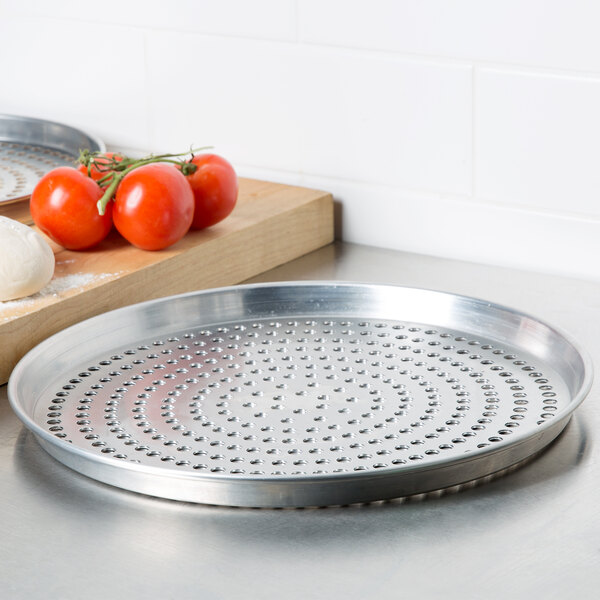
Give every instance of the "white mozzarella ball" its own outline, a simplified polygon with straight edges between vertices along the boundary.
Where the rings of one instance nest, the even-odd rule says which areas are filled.
[[[53,251],[45,240],[38,233],[28,226],[9,218],[0,216],[0,301],[13,300],[31,295],[39,291],[48,284],[54,274],[55,262]]]

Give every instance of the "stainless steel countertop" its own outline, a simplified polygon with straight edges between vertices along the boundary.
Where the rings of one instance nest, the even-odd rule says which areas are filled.
[[[0,387],[0,597],[10,599],[115,599],[158,598],[183,600],[188,598],[395,599],[407,595],[424,600],[430,598],[597,598],[600,581],[600,465],[594,444],[600,422],[599,387],[596,383],[561,437],[537,459],[513,473],[460,491],[407,500],[340,508],[273,510],[212,507],[151,498],[113,488],[74,473],[45,454],[13,414],[7,402],[6,386]],[[586,348],[596,366],[600,364],[600,283],[577,280],[347,244],[337,243],[254,278],[251,282],[293,280],[335,280],[388,283],[441,290],[479,297],[536,315],[571,334]]]

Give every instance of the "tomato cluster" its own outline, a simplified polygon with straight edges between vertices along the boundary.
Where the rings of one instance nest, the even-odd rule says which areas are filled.
[[[185,161],[142,159],[137,162],[117,154],[107,153],[75,168],[61,167],[54,169],[41,178],[31,195],[30,211],[35,224],[52,240],[69,250],[83,250],[96,245],[106,237],[114,225],[120,234],[132,244],[144,250],[161,250],[179,241],[189,230],[209,227],[225,219],[233,211],[238,195],[238,181],[236,173],[228,161],[216,154],[198,154]]]

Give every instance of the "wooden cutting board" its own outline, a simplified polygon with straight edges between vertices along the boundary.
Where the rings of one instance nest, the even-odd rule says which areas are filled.
[[[334,236],[332,196],[326,192],[248,179],[240,179],[240,194],[235,210],[226,220],[209,229],[189,232],[180,242],[163,251],[151,252],[136,249],[114,232],[96,248],[81,252],[69,251],[52,244],[55,253],[56,265],[54,277],[48,286],[38,294],[24,299],[0,303],[0,384],[5,383],[18,360],[29,350],[44,339],[72,324],[112,309],[142,301],[195,290],[236,284],[332,242]],[[0,214],[31,224],[27,202],[0,206]]]

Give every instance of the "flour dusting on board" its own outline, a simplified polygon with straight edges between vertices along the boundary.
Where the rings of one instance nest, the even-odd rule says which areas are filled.
[[[120,275],[120,271],[115,273],[77,273],[53,278],[46,287],[35,294],[24,298],[15,300],[0,302],[0,323],[11,320],[47,304],[64,295],[70,295],[69,292],[76,291],[82,291],[90,284],[114,279]]]

